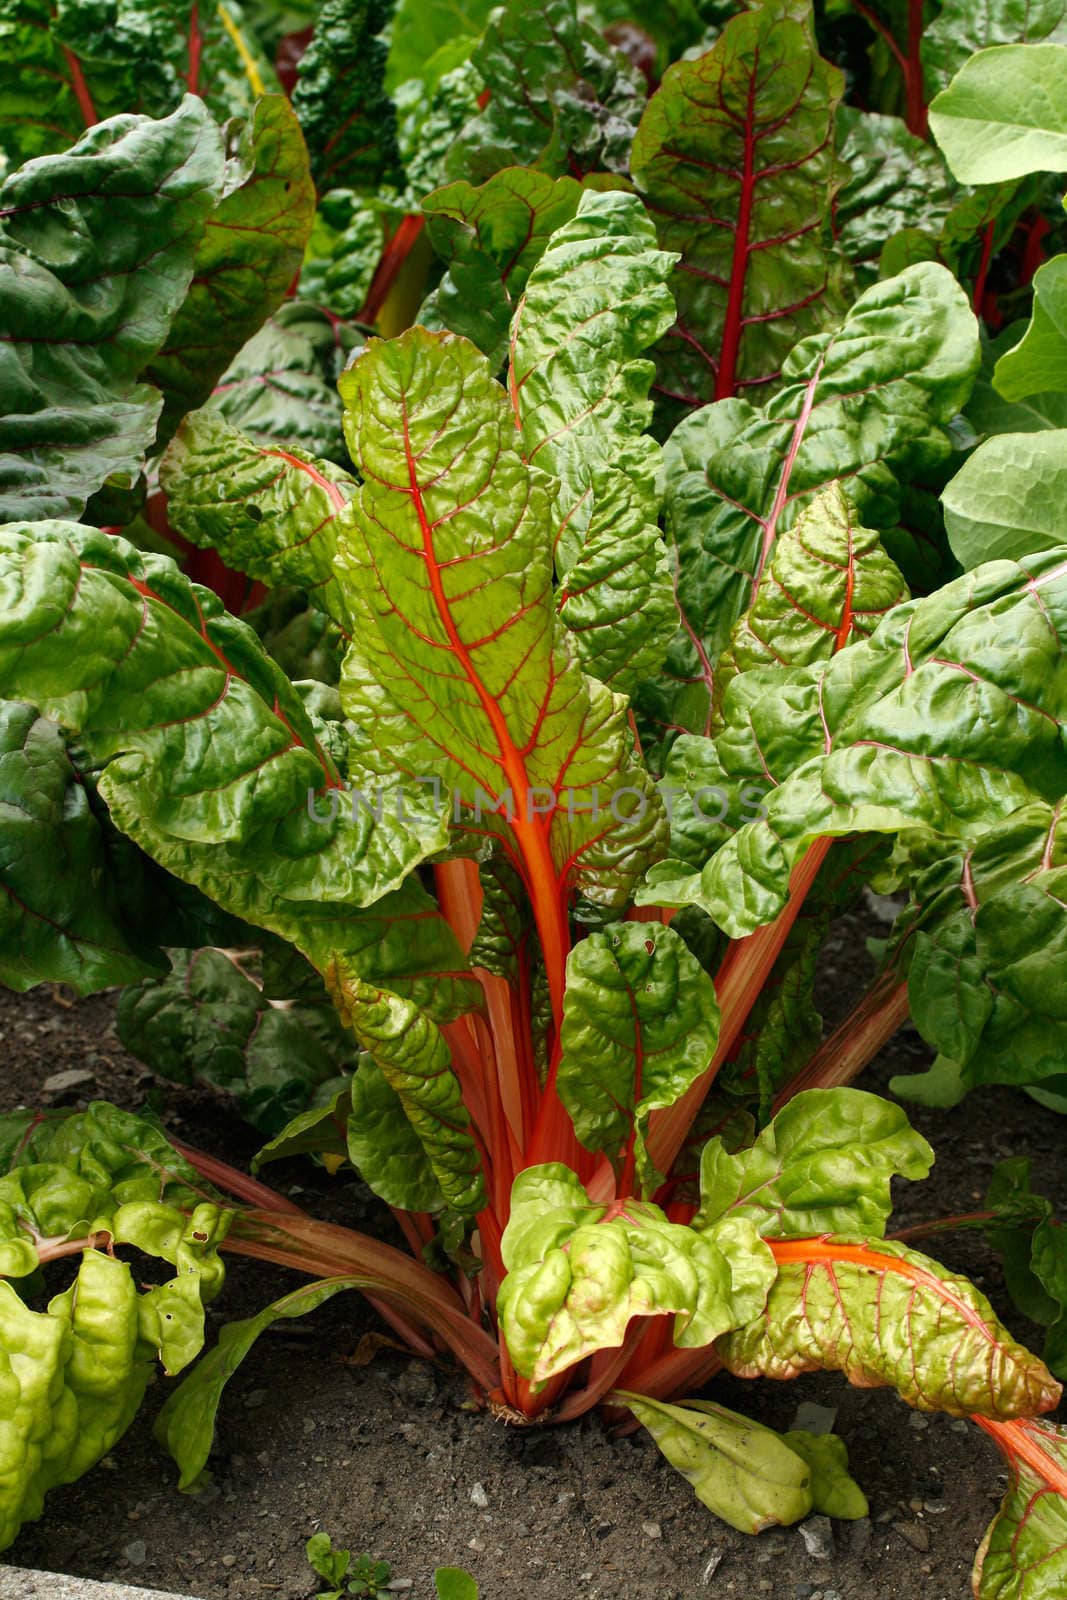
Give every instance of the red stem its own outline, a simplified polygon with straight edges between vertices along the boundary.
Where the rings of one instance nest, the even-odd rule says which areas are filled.
[[[202,37],[200,32],[197,0],[193,2],[190,13],[187,81],[189,92],[193,94],[199,94],[199,78],[202,44]]]
[[[70,73],[71,85],[87,128],[96,125],[99,119],[79,61],[65,45],[61,48]]]
[[[908,46],[907,67],[905,73],[906,97],[906,122],[910,131],[920,137],[925,137],[927,132],[927,110],[925,102],[921,48],[924,25],[924,0],[909,0],[908,11]]]
[[[942,1232],[995,1220],[998,1214],[993,1211],[978,1211],[970,1213],[961,1214],[911,1226],[886,1236],[895,1241],[909,1243],[935,1235]]]
[[[849,1084],[867,1066],[907,1019],[909,1012],[906,980],[899,979],[894,970],[889,969],[879,977],[853,1010],[820,1047],[802,1071],[781,1090],[774,1103],[774,1111],[778,1110],[800,1091],[810,1088],[831,1088]]]
[[[420,214],[409,214],[404,216],[385,248],[374,274],[358,320],[368,325],[375,323],[401,269],[424,228],[425,218]]]
[[[1027,1419],[1012,1421],[1001,1421],[974,1414],[972,1420],[994,1439],[1011,1466],[1015,1467],[1018,1461],[1024,1461],[1054,1493],[1067,1499],[1067,1471],[1052,1457],[1046,1454],[1041,1445],[1042,1428]]]
[[[750,67],[749,85],[744,128],[744,148],[738,216],[735,234],[730,281],[715,388],[715,400],[732,397],[735,392],[736,371],[743,325],[744,298],[749,250],[749,238],[755,194],[754,165],[755,145],[754,124],[758,48]]]
[[[983,234],[983,244],[979,267],[975,281],[972,304],[976,315],[980,315],[985,295],[987,278],[993,250],[995,223],[995,218],[987,224]]]
[[[211,1156],[168,1135],[169,1144],[205,1178],[217,1187],[257,1208],[280,1212],[304,1218],[307,1214],[297,1205],[273,1189],[215,1157]]]

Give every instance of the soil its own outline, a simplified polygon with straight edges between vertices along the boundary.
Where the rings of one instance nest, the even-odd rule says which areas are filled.
[[[465,1566],[478,1580],[483,1599],[696,1600],[964,1600],[975,1548],[1003,1490],[1005,1476],[993,1445],[972,1424],[913,1413],[889,1391],[854,1390],[832,1375],[785,1385],[717,1379],[709,1394],[776,1427],[791,1427],[802,1403],[831,1407],[870,1505],[870,1519],[851,1524],[815,1521],[748,1540],[708,1513],[643,1434],[613,1439],[595,1417],[569,1427],[515,1430],[476,1410],[457,1374],[382,1348],[367,1365],[352,1360],[375,1318],[357,1297],[339,1296],[304,1323],[285,1322],[263,1337],[223,1398],[211,1488],[194,1498],[178,1495],[175,1470],[152,1439],[151,1424],[167,1386],[156,1383],[138,1420],[108,1458],[78,1483],[51,1493],[44,1520],[27,1527],[6,1556],[11,1563],[195,1594],[206,1600],[304,1600],[316,1590],[302,1552],[309,1534],[324,1528],[338,1544],[389,1562],[396,1592],[431,1600],[435,1565]],[[0,1036],[7,1065],[0,1110],[39,1101],[42,1080],[66,1069],[89,1070],[94,1080],[76,1092],[135,1108],[153,1104],[176,1135],[242,1164],[258,1141],[212,1094],[160,1083],[117,1044],[109,995],[79,1001],[44,987],[21,997],[0,990]],[[899,1186],[897,1225],[975,1208],[997,1160],[1030,1154],[1039,1186],[1067,1211],[1062,1121],[1013,1090],[976,1091],[954,1112],[910,1112],[940,1156],[927,1184]],[[329,1180],[309,1163],[275,1167],[273,1182],[315,1213],[373,1228],[389,1225],[354,1178]],[[831,936],[820,984],[826,1010],[835,1018],[873,971],[864,940],[879,927],[870,917],[842,919]],[[939,1238],[939,1258],[972,1275],[1019,1336],[1040,1346],[1040,1336],[1013,1311],[996,1263],[976,1233]],[[226,1318],[251,1314],[294,1281],[276,1269],[232,1261],[223,1302]],[[863,1078],[864,1086],[883,1090],[892,1073],[923,1069],[929,1054],[914,1033],[906,1029]]]

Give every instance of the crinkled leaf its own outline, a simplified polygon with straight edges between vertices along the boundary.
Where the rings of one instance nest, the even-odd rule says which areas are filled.
[[[387,51],[380,34],[392,11],[392,0],[325,0],[317,16],[313,37],[300,61],[298,81],[291,97],[308,147],[313,177],[321,194],[332,188],[376,190],[382,183],[402,183],[402,171],[396,137],[396,117],[392,103],[383,86]]]
[[[449,170],[450,151],[459,131],[477,114],[483,86],[481,76],[469,56],[475,41],[459,38],[448,53],[458,46],[456,65],[436,78],[431,71],[429,79],[415,78],[400,87],[395,94],[398,122],[398,141],[406,175],[406,187],[401,200],[406,210],[417,211],[423,199],[444,182]]]
[[[446,328],[472,340],[498,368],[507,354],[508,332],[515,305],[554,231],[573,217],[582,193],[580,185],[571,177],[555,178],[533,169],[508,166],[476,188],[463,179],[433,191],[422,202],[430,239],[447,268],[444,278],[424,304],[420,319],[426,326]]]
[[[343,318],[357,317],[364,304],[383,246],[383,221],[381,211],[352,189],[334,189],[321,197],[308,243],[299,283],[301,297]]]
[[[583,175],[603,168],[622,173],[627,172],[630,148],[645,96],[645,81],[593,26],[580,17],[576,0],[508,0],[493,13],[472,58],[491,97],[481,112],[457,137],[448,160],[448,175],[479,183],[503,168],[521,164],[554,175]]]
[[[1008,44],[983,50],[965,62],[950,84],[930,103],[929,126],[955,177],[962,183],[992,184],[1038,171],[1067,171],[1067,44]]]
[[[892,1386],[916,1409],[963,1416],[975,1413],[996,1418],[1033,1415],[1056,1406],[1062,1392],[1041,1361],[1009,1336],[986,1299],[969,1281],[919,1253],[888,1241],[865,1242],[826,1238],[777,1240],[771,1246],[779,1270],[763,1312],[749,1325],[718,1340],[717,1348],[726,1368],[737,1376],[790,1378],[811,1370],[838,1370],[860,1387]]]
[[[848,1472],[848,1451],[844,1440],[835,1434],[816,1435],[801,1429],[784,1433],[783,1440],[811,1469],[811,1491],[814,1511],[840,1520],[857,1520],[867,1517],[869,1510],[868,1502],[862,1490]]]
[[[0,319],[6,331],[0,381],[0,519],[79,514],[93,492],[114,474],[127,483],[135,479],[153,439],[161,401],[156,391],[135,381],[162,343],[189,287],[200,238],[223,179],[221,139],[202,102],[191,96],[164,122],[123,116],[91,128],[69,152],[29,163],[8,176],[0,189]]]
[[[922,263],[862,293],[836,332],[807,338],[785,359],[785,387],[761,411],[745,399],[731,399],[701,410],[677,427],[664,451],[665,511],[678,565],[677,599],[680,627],[661,678],[641,694],[641,704],[654,722],[701,730],[706,722],[713,664],[726,645],[735,622],[749,606],[776,541],[817,491],[840,483],[862,524],[877,529],[892,527],[901,515],[898,477],[912,477],[949,460],[953,449],[945,426],[966,399],[979,359],[977,324],[960,287],[943,267]]]
[[[520,875],[503,857],[496,856],[479,867],[479,878],[483,896],[481,917],[467,957],[472,968],[481,968],[510,982],[516,981],[533,923],[530,905]]]
[[[539,1384],[599,1349],[621,1346],[632,1316],[674,1314],[673,1337],[678,1347],[693,1348],[709,1343],[724,1328],[737,1325],[751,1313],[745,1308],[763,1305],[774,1270],[770,1252],[746,1218],[728,1218],[704,1233],[668,1221],[662,1211],[650,1202],[628,1199],[608,1207],[591,1205],[581,1183],[567,1167],[553,1164],[524,1169],[514,1181],[510,1219],[503,1236],[502,1253],[507,1272],[496,1303],[502,1331],[517,1371]]]
[[[165,401],[160,423],[160,441],[170,438],[182,415],[207,401],[216,382],[234,356],[282,300],[300,266],[314,216],[315,194],[300,126],[286,96],[279,94],[259,98],[248,121],[230,121],[225,131],[227,159],[222,198],[208,219],[196,252],[192,282],[163,345],[145,369],[144,377],[164,392]]]
[[[1034,304],[1030,323],[1020,343],[1000,357],[994,373],[994,384],[1000,395],[1008,401],[1016,401],[1052,391],[1067,391],[1067,256],[1060,256],[1039,268],[1033,279]]]
[[[357,639],[346,658],[342,694],[346,708],[367,735],[366,763],[440,779],[466,823],[498,833],[529,882],[571,884],[605,909],[621,905],[666,832],[662,815],[643,768],[634,760],[623,700],[580,672],[565,630],[556,618],[551,582],[552,499],[550,481],[522,460],[513,414],[484,357],[464,340],[415,328],[388,343],[373,341],[341,379],[350,449],[365,484],[341,517],[338,563]]]
[[[373,1057],[363,1062],[352,1080],[347,1128],[347,1155],[370,1188],[387,1204],[412,1211],[435,1213],[445,1206],[445,1196],[415,1124],[407,1119],[403,1097]]]
[[[672,285],[678,302],[678,324],[659,347],[657,388],[673,416],[744,387],[779,378],[786,356],[797,340],[837,320],[843,308],[840,260],[829,237],[828,216],[840,175],[834,156],[834,117],[844,84],[840,72],[819,58],[808,19],[798,20],[791,0],[770,0],[731,19],[708,54],[673,64],[644,112],[632,153],[633,174],[656,219],[662,247],[682,254]]]
[[[168,519],[176,531],[198,547],[216,550],[229,566],[273,587],[291,585],[300,589],[348,635],[353,621],[333,568],[337,545],[337,515],[357,488],[349,473],[286,442],[256,443],[210,406],[186,417],[161,463],[160,482],[168,497]]]
[[[1067,490],[1067,429],[1002,434],[986,440],[964,463],[942,493],[946,529],[953,552],[966,571],[988,561],[1019,558],[1064,544],[1064,529],[1061,510]]]
[[[805,1518],[813,1509],[813,1471],[805,1457],[771,1429],[712,1402],[694,1400],[675,1405],[618,1390],[611,1397],[623,1403],[646,1428],[667,1460],[691,1483],[698,1499],[722,1520],[743,1533],[756,1534],[772,1526],[788,1526]]]
[[[835,201],[833,215],[836,242],[855,267],[863,287],[881,275],[879,263],[885,243],[905,228],[918,229],[937,240],[958,193],[937,150],[912,132],[900,118],[841,106],[836,117],[841,163],[849,174]]]
[[[674,628],[673,591],[666,550],[656,524],[660,502],[655,485],[661,449],[644,430],[652,418],[648,390],[655,368],[641,356],[673,321],[674,303],[667,284],[672,257],[656,248],[656,232],[640,201],[630,194],[584,193],[576,216],[556,230],[530,276],[512,321],[510,389],[527,460],[560,480],[554,553],[561,584],[559,608],[584,666],[603,681],[627,691],[660,664]]]
[[[849,1088],[805,1090],[791,1099],[749,1148],[729,1155],[721,1139],[709,1140],[701,1160],[701,1204],[693,1225],[703,1228],[727,1215],[743,1215],[765,1236],[841,1232],[882,1235],[893,1205],[889,1186],[894,1175],[916,1180],[928,1175],[934,1155],[925,1139],[911,1129],[902,1109],[875,1095]]]
[[[1067,1582],[1067,1427],[1029,1420],[998,1428],[994,1436],[1007,1457],[1010,1475],[1004,1498],[978,1550],[973,1575],[975,1600],[1057,1600]]]
[[[605,1150],[613,1161],[621,1158],[629,1140],[639,1146],[638,1161],[643,1168],[643,1133],[650,1112],[673,1104],[709,1065],[716,1049],[719,1017],[713,984],[676,932],[657,923],[621,922],[592,933],[576,945],[568,960],[557,1087],[581,1143],[590,1150]]]

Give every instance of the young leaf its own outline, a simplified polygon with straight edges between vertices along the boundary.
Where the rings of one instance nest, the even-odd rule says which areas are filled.
[[[551,583],[552,483],[522,461],[513,415],[483,356],[464,340],[415,328],[388,343],[373,341],[341,379],[350,452],[365,483],[342,516],[338,561],[357,640],[346,658],[341,699],[369,739],[364,758],[382,769],[441,779],[466,825],[498,835],[531,895],[558,1016],[568,935],[562,915],[563,896],[572,885],[605,910],[625,904],[635,880],[665,839],[664,819],[643,768],[634,759],[622,700],[582,674],[555,614]]]
[[[523,165],[557,176],[569,172],[575,178],[602,169],[626,173],[632,140],[645,96],[645,82],[620,53],[608,45],[596,29],[580,17],[576,0],[507,0],[491,18],[472,58],[491,97],[481,112],[457,137],[448,160],[448,175],[480,184],[505,167]]]
[[[422,202],[430,239],[447,268],[444,278],[424,303],[419,320],[427,327],[448,329],[473,341],[498,369],[507,355],[508,333],[515,305],[553,233],[575,215],[583,189],[571,177],[554,178],[530,168],[509,166],[475,188],[463,179],[432,191]]]
[[[159,441],[169,439],[182,415],[205,402],[231,359],[261,326],[265,316],[279,305],[300,266],[314,216],[315,192],[301,129],[287,98],[281,94],[260,97],[247,122],[231,121],[225,130],[227,160],[221,199],[208,219],[194,259],[193,280],[163,345],[142,374],[165,394]]]
[[[655,720],[702,730],[708,709],[707,694],[694,695],[693,682],[705,686],[737,620],[751,604],[776,541],[816,492],[840,483],[862,524],[876,529],[893,526],[900,514],[898,479],[943,464],[953,452],[946,425],[966,399],[979,359],[976,321],[959,286],[943,267],[922,263],[863,292],[835,333],[813,336],[795,347],[782,368],[786,386],[761,411],[745,399],[732,399],[700,410],[676,429],[663,452],[667,526],[678,564],[677,603],[681,625],[661,679],[641,700]]]
[[[844,86],[840,72],[819,58],[809,22],[796,20],[792,0],[770,0],[731,19],[708,54],[670,66],[643,115],[632,153],[633,176],[656,218],[662,247],[682,255],[673,282],[679,322],[660,347],[658,389],[675,413],[778,378],[786,356],[798,340],[838,319],[843,308],[840,263],[827,234],[826,221],[839,179],[834,156],[834,114]]]
[[[991,184],[1037,172],[1067,170],[1067,44],[1010,44],[981,51],[965,63],[949,86],[932,101],[928,117],[931,131],[958,182],[972,184]]]
[[[190,95],[173,115],[160,123],[137,117],[120,117],[91,128],[70,151],[30,163],[9,175],[0,188],[0,319],[8,333],[0,390],[0,519],[80,514],[88,498],[111,474],[133,481],[152,442],[161,401],[157,392],[135,381],[161,345],[188,290],[200,237],[223,178],[220,135],[200,101]]]
[[[601,680],[626,692],[659,666],[674,628],[673,592],[665,548],[656,525],[660,501],[655,485],[661,449],[643,430],[652,419],[648,391],[654,368],[640,356],[674,320],[674,302],[667,286],[673,257],[656,249],[656,232],[640,201],[630,194],[584,193],[576,216],[554,233],[526,285],[512,321],[509,387],[527,461],[555,475],[561,486],[556,511],[555,562],[561,585],[559,608],[584,666]]]
[[[861,1387],[893,1386],[913,1408],[962,1416],[977,1413],[996,1418],[1033,1415],[1054,1408],[1062,1391],[1040,1360],[1010,1338],[986,1300],[972,1284],[919,1253],[882,1240],[871,1243],[822,1237],[771,1241],[778,1272],[762,1313],[749,1325],[718,1340],[717,1348],[726,1368],[738,1376],[792,1378],[810,1370],[839,1370]]]
[[[440,1567],[435,1569],[434,1580],[438,1600],[478,1600],[479,1592],[478,1586],[474,1579],[464,1570],[452,1567]]]
[[[703,1233],[668,1221],[661,1209],[647,1201],[621,1200],[608,1207],[591,1205],[582,1185],[568,1168],[554,1164],[524,1169],[514,1181],[509,1222],[503,1236],[502,1253],[507,1272],[496,1307],[515,1369],[538,1385],[600,1349],[620,1347],[632,1317],[674,1314],[673,1337],[678,1347],[699,1348],[752,1314],[750,1307],[763,1307],[774,1270],[771,1253],[747,1218],[727,1218]]]
[[[787,1526],[802,1520],[813,1510],[812,1471],[806,1459],[771,1429],[717,1404],[697,1400],[675,1405],[618,1390],[611,1397],[622,1402],[646,1428],[667,1460],[691,1483],[698,1499],[719,1518],[742,1533],[757,1534],[772,1526]]]
[[[1020,343],[999,358],[994,373],[994,384],[1000,396],[1010,401],[1022,400],[1036,394],[1067,390],[1067,256],[1060,256],[1039,268],[1033,279],[1034,302],[1031,321]]]
[[[1067,1582],[1067,1428],[1032,1420],[990,1424],[978,1419],[1004,1452],[1011,1476],[1000,1507],[978,1549],[973,1577],[976,1600],[1056,1600]]]
[[[730,1155],[719,1137],[708,1141],[701,1160],[701,1204],[693,1225],[701,1229],[728,1215],[745,1216],[765,1238],[814,1233],[883,1234],[893,1203],[889,1186],[894,1175],[916,1180],[927,1177],[935,1156],[925,1139],[911,1129],[903,1110],[878,1096],[850,1088],[804,1090],[788,1102],[750,1147]]]
[[[1067,429],[1034,432],[999,434],[983,442],[966,461],[941,494],[946,529],[952,552],[966,571],[986,561],[1022,558],[1063,544],[1064,530],[1059,510],[1067,489]]]
[[[307,144],[314,179],[320,194],[334,188],[374,191],[384,183],[403,184],[403,172],[396,137],[396,112],[383,84],[387,52],[380,35],[391,13],[393,0],[325,0],[317,16],[313,37],[300,61],[298,80],[291,99]]]
[[[576,945],[568,961],[557,1088],[582,1144],[592,1150],[605,1150],[613,1160],[629,1154],[626,1186],[632,1178],[633,1147],[637,1146],[639,1166],[645,1168],[642,1131],[651,1111],[673,1104],[712,1060],[718,1035],[718,1010],[713,983],[675,932],[655,923],[622,922],[590,934]]]
[[[803,1430],[795,1430],[783,1434],[783,1441],[810,1467],[813,1508],[816,1512],[843,1520],[859,1520],[868,1516],[870,1507],[863,1491],[848,1472],[848,1451],[844,1440],[833,1433],[817,1435]]]

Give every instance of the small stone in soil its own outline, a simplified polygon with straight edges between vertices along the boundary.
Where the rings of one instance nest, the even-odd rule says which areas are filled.
[[[712,1552],[704,1567],[702,1575],[702,1582],[704,1586],[708,1586],[725,1557],[726,1552],[721,1549]]]
[[[237,1558],[233,1553],[227,1553],[221,1557],[221,1564],[227,1568],[235,1567]]]
[[[244,1405],[246,1409],[256,1409],[263,1406],[268,1398],[266,1390],[258,1389],[250,1392],[245,1396]]]
[[[833,1531],[830,1519],[824,1515],[814,1515],[799,1525],[799,1531],[808,1555],[817,1560],[832,1560],[834,1555]]]
[[[70,1069],[50,1075],[42,1084],[42,1091],[53,1097],[72,1093],[78,1089],[95,1082],[95,1073],[82,1069]]]
[[[926,1430],[929,1426],[929,1419],[921,1413],[913,1411],[909,1418],[910,1425],[914,1430],[919,1431]]]
[[[798,1405],[792,1424],[793,1430],[803,1430],[819,1436],[832,1432],[837,1415],[836,1408],[827,1407],[810,1401],[804,1401]]]
[[[916,1522],[895,1522],[892,1528],[914,1549],[921,1552],[928,1552],[930,1545],[929,1531]]]
[[[470,1491],[470,1501],[479,1509],[487,1509],[489,1504],[489,1498],[483,1484],[477,1481],[472,1487]]]
[[[662,1537],[662,1529],[659,1523],[650,1521],[641,1524],[642,1531],[646,1538],[657,1540]]]
[[[147,1545],[143,1539],[135,1539],[124,1547],[123,1553],[130,1565],[139,1566],[144,1564],[147,1558]]]

